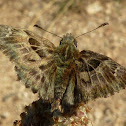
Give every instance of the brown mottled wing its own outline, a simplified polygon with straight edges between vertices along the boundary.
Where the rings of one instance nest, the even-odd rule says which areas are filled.
[[[41,97],[46,100],[46,99],[50,101],[53,96],[52,89],[53,91],[53,78],[56,67],[54,63],[53,57],[53,53],[55,48],[53,44],[46,39],[43,38],[38,36],[32,32],[28,31],[29,30],[17,29],[8,26],[2,25],[0,25],[0,50],[1,50],[15,63],[17,74],[20,80],[23,80],[26,86],[26,87],[30,87],[35,93],[39,91]]]
[[[122,66],[117,63],[110,58],[106,56],[90,51],[86,50],[84,50],[80,52],[80,56],[78,60],[77,62],[76,60],[77,68],[77,86],[79,94],[79,98],[77,99],[84,101],[85,103],[90,100],[95,99],[99,97],[106,97],[109,95],[111,95],[115,93],[113,92],[117,92],[122,89],[125,88],[126,84],[126,69]]]

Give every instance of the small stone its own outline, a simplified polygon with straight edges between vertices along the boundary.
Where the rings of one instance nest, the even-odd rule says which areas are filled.
[[[7,112],[5,112],[0,115],[0,116],[2,119],[6,119],[9,115],[9,113]]]
[[[88,13],[89,14],[95,14],[101,11],[103,8],[101,5],[97,0],[96,2],[93,2],[95,3],[88,5],[90,6],[87,6],[86,10]]]
[[[96,111],[95,109],[94,115],[99,121],[103,115],[102,111],[101,111],[97,109]]]

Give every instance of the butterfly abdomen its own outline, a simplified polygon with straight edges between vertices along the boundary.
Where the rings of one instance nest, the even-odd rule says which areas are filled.
[[[52,110],[54,109],[58,109],[59,106],[57,105],[59,102],[60,106],[62,104],[73,104],[74,102],[74,93],[73,95],[75,84],[75,76],[72,75],[76,73],[73,72],[74,68],[66,69],[68,68],[58,67],[57,66],[56,75],[55,73],[54,89],[54,99],[52,105]]]

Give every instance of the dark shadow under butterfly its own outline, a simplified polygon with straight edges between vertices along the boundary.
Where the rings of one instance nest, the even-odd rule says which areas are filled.
[[[91,100],[95,99],[99,97],[106,97],[113,94],[118,91],[125,88],[126,84],[126,68],[125,68],[108,57],[88,50],[84,50],[80,52],[77,48],[77,42],[75,38],[70,34],[66,34],[62,39],[59,46],[55,47],[53,43],[44,38],[39,36],[32,32],[27,30],[14,28],[9,26],[0,25],[0,48],[10,59],[10,60],[14,62],[17,73],[19,80],[22,80],[25,84],[27,88],[31,88],[34,93],[38,92],[40,97],[45,101],[51,103],[52,111],[68,105],[74,105],[78,103],[83,101],[85,103]]]

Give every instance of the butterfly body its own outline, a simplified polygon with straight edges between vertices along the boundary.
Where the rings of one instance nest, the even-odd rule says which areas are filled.
[[[76,64],[75,62],[79,55],[79,51],[76,46],[77,43],[74,42],[74,39],[72,35],[70,34],[66,34],[60,42],[60,43],[59,47],[56,48],[54,52],[54,58],[57,68],[55,74],[56,74],[55,78],[54,87],[54,99],[61,103],[62,101],[62,104],[66,104],[73,105],[74,103],[74,93],[73,95],[75,84],[75,78]],[[55,107],[56,102],[55,100],[55,102],[53,103]],[[70,83],[70,80],[71,82],[73,78],[73,82]],[[68,96],[70,97],[68,100]]]
[[[58,47],[55,47],[53,43],[48,40],[44,38],[39,36],[32,32],[24,29],[20,29],[11,27],[10,26],[0,25],[0,50],[10,58],[12,62],[14,62],[18,78],[24,82],[26,87],[31,88],[34,93],[38,92],[40,97],[46,102],[50,102],[52,111],[56,109],[60,109],[60,107],[75,105],[80,102],[86,103],[90,100],[95,99],[99,97],[106,97],[113,94],[118,91],[125,88],[126,84],[126,68],[125,68],[108,57],[88,50],[84,50],[80,52],[77,48],[77,42],[75,38],[70,34],[66,34],[62,39]]]

